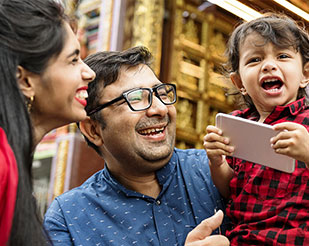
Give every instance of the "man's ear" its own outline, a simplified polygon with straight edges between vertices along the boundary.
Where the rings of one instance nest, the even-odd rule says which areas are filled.
[[[304,73],[303,71],[304,76],[303,80],[300,83],[300,88],[305,88],[309,83],[309,62],[307,62],[304,66]]]
[[[80,130],[85,137],[91,142],[97,146],[99,147],[103,145],[104,143],[103,139],[102,138],[102,129],[99,123],[95,121],[91,120],[88,116],[88,118],[84,120],[79,123]]]
[[[30,72],[21,66],[19,65],[17,68],[16,76],[19,87],[22,92],[25,96],[25,97],[30,98],[35,96],[35,92],[34,87],[35,87],[34,80],[34,74]]]

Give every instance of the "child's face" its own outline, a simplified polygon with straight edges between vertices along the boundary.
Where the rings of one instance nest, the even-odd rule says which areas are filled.
[[[251,33],[240,46],[239,73],[230,75],[233,82],[240,90],[243,86],[255,105],[259,113],[269,113],[278,105],[286,105],[296,100],[298,91],[300,87],[305,87],[307,82],[305,79],[306,77],[303,72],[306,68],[307,79],[309,76],[309,64],[307,63],[303,69],[301,54],[292,48],[282,49],[275,46],[270,42],[265,44],[265,40],[261,36],[256,33]]]

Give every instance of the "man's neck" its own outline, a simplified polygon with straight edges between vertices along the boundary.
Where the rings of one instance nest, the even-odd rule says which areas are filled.
[[[157,179],[155,173],[153,173],[153,175],[143,177],[139,176],[139,177],[128,176],[113,174],[118,181],[119,182],[128,189],[132,190],[151,197],[156,198],[159,194],[160,193],[162,188]]]

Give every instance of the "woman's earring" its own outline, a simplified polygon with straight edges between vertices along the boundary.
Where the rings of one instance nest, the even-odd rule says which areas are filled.
[[[239,89],[241,90],[240,91],[242,95],[246,95],[247,93],[246,89],[243,87]]]
[[[32,97],[28,98],[26,105],[27,105],[27,109],[30,114],[32,106],[34,100],[34,96],[30,96]]]

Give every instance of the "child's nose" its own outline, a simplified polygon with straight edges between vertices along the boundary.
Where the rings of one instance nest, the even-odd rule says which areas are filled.
[[[270,59],[266,60],[265,60],[264,64],[263,62],[262,70],[265,72],[266,72],[270,71],[275,70],[277,69],[277,65],[274,60]]]

